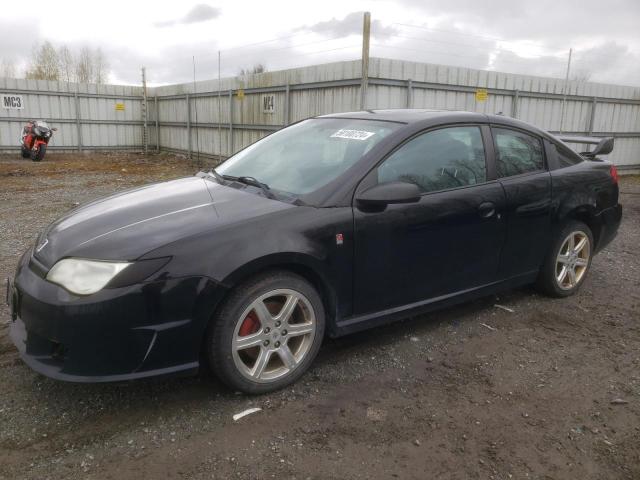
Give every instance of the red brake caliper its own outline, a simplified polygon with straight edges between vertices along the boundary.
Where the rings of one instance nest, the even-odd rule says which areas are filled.
[[[238,332],[239,336],[246,336],[252,334],[256,332],[260,329],[260,322],[256,314],[252,310],[247,316],[244,320]]]

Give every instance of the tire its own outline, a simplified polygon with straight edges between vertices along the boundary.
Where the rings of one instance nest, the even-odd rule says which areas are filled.
[[[31,154],[30,150],[25,148],[26,147],[21,147],[21,154],[22,158],[30,158]]]
[[[293,383],[301,377],[316,357],[323,339],[325,326],[325,314],[322,300],[313,286],[302,277],[286,271],[275,271],[257,276],[234,289],[229,297],[213,316],[206,335],[206,356],[212,371],[224,383],[231,388],[249,394],[260,394],[275,391]]]
[[[594,248],[593,234],[587,225],[582,222],[572,220],[563,227],[557,234],[539,273],[536,286],[541,292],[553,297],[560,298],[567,297],[576,293],[583,284],[591,265]],[[572,244],[574,245],[573,254],[566,249]],[[587,241],[583,247],[579,248],[583,240]]]
[[[41,161],[44,159],[46,152],[46,145],[42,144],[36,149],[38,150],[31,152],[31,157],[32,161]]]

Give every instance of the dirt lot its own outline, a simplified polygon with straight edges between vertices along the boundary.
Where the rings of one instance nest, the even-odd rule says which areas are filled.
[[[314,368],[292,389],[254,398],[233,394],[208,377],[154,380],[118,385],[77,385],[56,382],[35,374],[22,364],[7,336],[8,308],[0,307],[0,479],[258,478],[335,479],[377,478],[640,479],[640,327],[640,178],[622,179],[624,218],[619,237],[595,259],[591,273],[579,295],[563,300],[550,300],[526,288],[342,339],[326,341]],[[192,174],[198,166],[173,156],[112,155],[51,155],[40,164],[0,155],[0,277],[12,275],[18,256],[51,220],[77,204],[130,186]],[[234,423],[231,415],[256,405],[263,410]]]

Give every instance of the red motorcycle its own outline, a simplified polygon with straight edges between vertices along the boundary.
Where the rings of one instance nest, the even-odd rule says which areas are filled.
[[[50,128],[45,121],[30,121],[23,127],[21,139],[21,153],[23,158],[30,158],[34,161],[39,161],[43,160],[46,153],[47,146],[52,136],[52,132],[57,131],[57,128]]]

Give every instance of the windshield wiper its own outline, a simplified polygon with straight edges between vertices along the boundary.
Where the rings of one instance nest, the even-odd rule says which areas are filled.
[[[253,177],[249,176],[241,176],[233,178],[233,179],[245,184],[257,187],[261,189],[266,197],[270,199],[275,199],[275,196],[268,185],[259,181]]]
[[[225,181],[224,177],[218,173],[215,169],[211,169],[208,173],[209,174],[215,178],[221,185],[224,185],[224,181]]]

